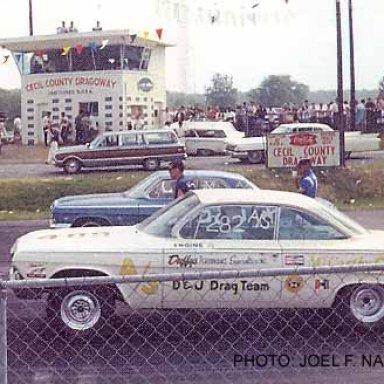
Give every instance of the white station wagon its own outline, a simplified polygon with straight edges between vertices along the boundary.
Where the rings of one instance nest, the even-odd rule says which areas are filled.
[[[383,263],[384,259],[384,231],[368,231],[337,210],[300,194],[274,191],[234,190],[192,191],[157,212],[139,225],[127,227],[76,228],[32,232],[18,239],[12,250],[13,255],[11,280],[77,276],[140,275],[162,273],[284,268],[306,266],[327,266]],[[384,277],[372,273],[339,275],[335,274],[302,276],[295,274],[287,276],[242,278],[227,281],[216,280],[194,281],[150,282],[135,284],[119,284],[108,298],[94,288],[76,287],[48,291],[48,308],[60,316],[60,321],[75,332],[93,327],[113,311],[115,300],[123,300],[132,308],[239,308],[243,307],[266,308],[331,308],[339,298],[348,300],[347,311],[353,320],[370,325],[379,323],[384,317]],[[15,293],[23,298],[23,290]]]

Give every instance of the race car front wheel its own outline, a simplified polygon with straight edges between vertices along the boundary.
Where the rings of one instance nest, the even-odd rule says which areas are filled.
[[[65,328],[65,330],[76,334],[86,331],[99,329],[102,323],[114,314],[115,301],[113,293],[106,287],[97,287],[88,289],[84,289],[80,288],[67,288],[53,291],[50,295],[48,301],[47,314],[50,320],[54,322],[55,324]]]

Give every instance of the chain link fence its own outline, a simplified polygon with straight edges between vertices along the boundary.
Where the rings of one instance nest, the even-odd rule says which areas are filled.
[[[71,278],[48,280],[43,279],[12,281],[3,281],[0,299],[0,382],[13,384],[36,383],[223,383],[261,383],[372,382],[375,376],[382,382],[384,359],[383,313],[384,309],[384,266],[380,265],[348,266],[310,268],[300,267],[279,269],[166,274],[158,275]]]

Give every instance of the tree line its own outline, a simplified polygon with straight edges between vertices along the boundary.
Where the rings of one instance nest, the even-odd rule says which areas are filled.
[[[189,94],[177,92],[167,92],[167,105],[172,108],[176,108],[182,105],[187,106],[194,106],[204,108],[211,106],[217,106],[224,108],[252,101],[265,107],[280,107],[284,105],[293,103],[297,106],[301,106],[304,100],[317,103],[328,103],[335,100],[337,94],[336,90],[325,90],[311,91],[307,85],[294,80],[288,75],[271,75],[264,79],[259,86],[248,91],[242,92],[236,89],[233,81],[233,77],[225,74],[216,73],[212,78],[210,83],[205,89],[205,94]],[[384,96],[384,78],[379,84],[378,89],[370,90],[364,89],[355,91],[357,100],[370,97],[373,99]],[[344,90],[344,99],[349,101],[349,90]]]

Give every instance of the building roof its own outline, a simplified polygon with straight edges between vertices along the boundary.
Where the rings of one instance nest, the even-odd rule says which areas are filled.
[[[54,49],[61,49],[66,46],[74,47],[77,43],[86,46],[94,42],[101,45],[103,40],[108,40],[108,44],[121,44],[124,42],[130,44],[131,38],[130,36],[135,32],[128,30],[112,30],[84,32],[75,32],[46,35],[41,35],[18,37],[14,38],[0,39],[0,46],[14,52],[30,52],[39,50]],[[165,42],[151,39],[147,39],[137,36],[134,44],[152,47],[168,47],[174,45]]]

